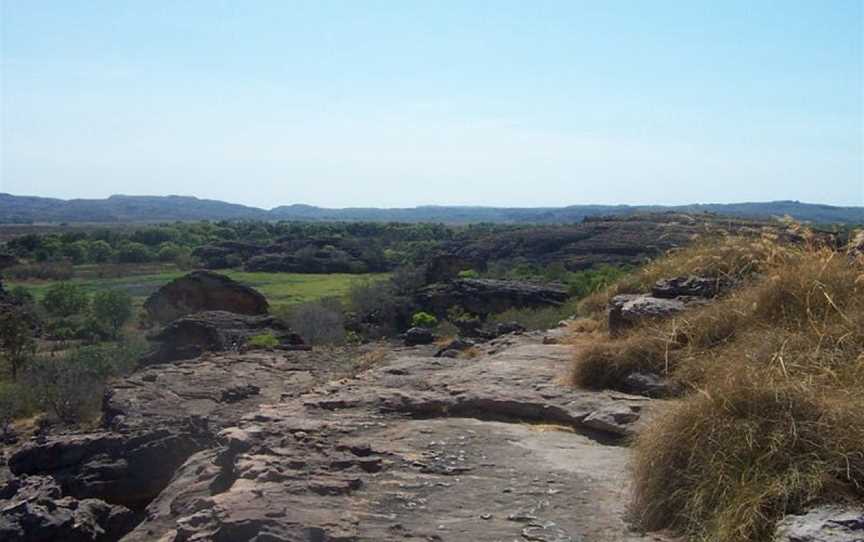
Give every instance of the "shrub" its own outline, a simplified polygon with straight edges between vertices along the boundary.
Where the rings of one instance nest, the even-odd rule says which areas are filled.
[[[251,336],[247,342],[247,347],[254,348],[271,349],[279,346],[280,342],[272,333],[265,333]]]
[[[17,303],[30,306],[35,304],[35,298],[31,292],[26,288],[22,286],[15,286],[9,290],[9,294],[13,301]]]
[[[36,351],[36,345],[33,330],[36,324],[34,315],[29,311],[19,309],[0,312],[0,354],[9,365],[12,379],[13,381],[17,379],[19,372],[32,358]]]
[[[94,319],[109,330],[111,337],[116,338],[125,323],[129,321],[133,314],[131,297],[125,292],[120,290],[107,290],[96,294],[93,299],[92,307]]]
[[[434,315],[421,311],[416,313],[412,317],[412,326],[414,327],[433,328],[438,325],[438,320]]]
[[[10,278],[20,280],[34,279],[60,281],[68,280],[74,276],[74,268],[69,262],[40,262],[42,263],[24,264],[15,265],[3,271],[4,275]]]
[[[577,304],[576,300],[572,300],[560,306],[556,306],[537,308],[512,308],[500,313],[494,314],[489,317],[489,321],[493,324],[515,322],[523,326],[528,330],[547,330],[556,327],[563,320],[572,317],[576,312],[577,308]]]
[[[287,319],[292,330],[301,335],[305,342],[310,345],[343,344],[346,339],[343,311],[341,303],[338,299],[323,299],[317,301],[300,304],[290,308]]]
[[[51,412],[63,423],[74,424],[95,416],[101,403],[103,387],[102,382],[95,373],[83,364],[69,359],[37,358],[28,369],[26,377],[29,388],[38,405],[43,409]]]
[[[470,269],[466,269],[468,270],[463,270],[458,273],[458,278],[469,279],[475,279],[480,277],[480,274],[476,270]]]
[[[618,340],[610,339],[580,350],[573,368],[576,383],[593,388],[618,387],[632,371],[645,370],[669,377],[686,398],[640,434],[634,448],[635,506],[641,525],[648,530],[672,528],[699,540],[723,542],[769,541],[775,520],[819,502],[864,498],[864,428],[859,421],[864,413],[864,399],[859,392],[864,382],[864,268],[860,262],[827,247],[783,245],[769,238],[757,241],[726,239],[719,241],[713,257],[709,245],[699,245],[694,252],[681,251],[648,266],[669,275],[696,273],[732,276],[739,285],[734,291],[711,304],[666,321],[643,324]],[[631,276],[612,288],[631,288]],[[648,283],[653,274],[640,278]]]
[[[52,316],[66,317],[83,313],[87,308],[89,303],[89,299],[87,294],[82,287],[66,282],[61,282],[51,286],[47,289],[41,302],[45,310]]]

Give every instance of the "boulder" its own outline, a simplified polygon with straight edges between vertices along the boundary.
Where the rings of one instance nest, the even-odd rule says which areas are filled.
[[[12,478],[0,490],[0,496],[4,501],[0,514],[0,539],[6,542],[45,541],[61,540],[73,542],[117,540],[134,527],[134,512],[122,506],[109,504],[101,500],[92,498],[80,500],[69,497],[63,497],[61,487],[55,479],[47,476],[32,476],[23,478]]]
[[[451,341],[447,344],[440,348],[434,357],[456,357],[459,353],[469,349],[475,346],[475,343],[469,339],[465,339],[460,337]]]
[[[671,390],[669,384],[659,376],[653,373],[645,372],[635,372],[626,376],[623,382],[622,391],[633,394],[656,398],[668,396]]]
[[[154,334],[148,336],[149,340],[160,343],[158,349],[143,360],[141,364],[161,363],[197,357],[204,352],[217,352],[241,349],[251,337],[265,333],[273,334],[284,346],[296,346],[303,345],[303,339],[297,334],[292,332],[284,322],[272,316],[250,316],[224,311],[206,311],[178,318]]]
[[[408,346],[426,345],[435,342],[435,337],[430,329],[421,327],[412,327],[405,332],[404,337],[404,344]]]
[[[517,322],[505,322],[503,323],[499,323],[496,327],[496,331],[497,335],[514,334],[520,334],[525,332],[526,328],[522,325]]]
[[[658,280],[652,289],[652,295],[658,298],[671,299],[681,297],[690,297],[711,298],[715,297],[724,290],[729,288],[730,284],[728,280],[721,278],[716,278],[692,276],[682,276]]]
[[[864,538],[864,508],[830,505],[816,508],[802,515],[788,515],[779,522],[775,533],[774,542],[861,542]]]
[[[629,328],[641,321],[659,318],[666,318],[682,312],[686,307],[685,301],[677,299],[664,299],[645,294],[622,294],[613,297],[610,301],[609,306],[608,319],[610,334],[616,335]]]
[[[226,276],[209,271],[195,271],[172,281],[155,292],[145,301],[144,308],[151,320],[164,323],[186,315],[206,311],[226,311],[246,315],[262,315],[268,313],[268,303],[265,297],[255,290],[239,283]]]
[[[562,305],[568,298],[568,291],[562,286],[544,285],[530,282],[492,279],[456,279],[448,282],[430,285],[420,290],[416,296],[418,304],[425,309],[443,317],[450,307],[459,306],[469,313],[484,315],[501,312],[511,308],[535,308]]]

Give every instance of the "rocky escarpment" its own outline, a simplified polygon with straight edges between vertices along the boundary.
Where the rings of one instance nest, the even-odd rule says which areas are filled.
[[[181,317],[147,337],[158,344],[157,348],[143,360],[141,364],[159,363],[194,358],[205,352],[237,351],[245,347],[251,337],[261,334],[271,334],[283,348],[295,348],[303,345],[303,339],[279,319],[271,316],[247,316],[224,311],[206,311]]]
[[[583,540],[650,540],[627,529],[625,518],[627,449],[618,444],[646,418],[650,400],[621,394],[578,391],[557,383],[569,365],[572,347],[542,343],[541,335],[506,336],[483,344],[475,359],[435,357],[436,345],[383,350],[345,349],[339,352],[261,352],[212,354],[177,363],[150,366],[115,385],[105,402],[104,430],[93,434],[63,435],[28,442],[12,456],[13,484],[45,477],[59,481],[61,498],[81,502],[90,499],[131,511],[124,540]],[[31,517],[1,513],[1,521],[16,533]],[[9,485],[6,509],[20,505],[27,495]],[[355,360],[375,359],[379,365],[358,374],[353,368]],[[97,525],[108,533],[108,519]]]
[[[262,315],[268,313],[268,302],[262,294],[223,275],[208,271],[195,271],[172,281],[155,292],[145,301],[144,308],[150,320],[157,322],[169,322],[183,316],[204,311],[220,310],[245,315]]]
[[[448,309],[457,306],[472,314],[485,315],[500,312],[512,308],[531,308],[562,305],[568,298],[568,293],[564,287],[522,281],[487,279],[464,279],[452,279],[447,282],[434,284],[421,289],[416,295],[417,304],[427,310],[441,316],[446,316]]]

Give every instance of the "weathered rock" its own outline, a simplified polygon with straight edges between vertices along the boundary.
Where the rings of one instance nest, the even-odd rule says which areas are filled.
[[[526,331],[525,327],[517,322],[506,322],[500,323],[496,326],[496,331],[497,335],[514,334],[520,334]]]
[[[38,542],[59,541],[84,542],[117,540],[134,527],[134,513],[123,506],[110,505],[99,499],[76,499],[62,496],[61,486],[53,478],[45,476],[32,476],[21,478],[13,478],[0,491],[3,502],[0,508],[0,540],[11,542]]]
[[[599,445],[594,439],[612,439],[637,422],[644,399],[569,389],[553,381],[569,363],[573,352],[567,347],[523,343],[475,363],[410,355],[347,380],[327,384],[297,399],[261,406],[218,434],[218,447],[195,454],[179,469],[173,481],[147,509],[146,520],[124,539],[130,542],[175,537],[180,540],[428,540],[540,540],[645,541],[649,538],[628,532],[623,520],[628,492],[625,480],[626,447]],[[537,431],[524,421],[540,421],[571,426],[577,432]],[[595,431],[585,422],[594,414],[614,420],[611,433]],[[525,521],[510,519],[517,509],[529,509]]]
[[[435,357],[455,357],[461,352],[469,349],[475,346],[476,342],[464,338],[459,337],[442,346],[435,355]]]
[[[292,332],[284,322],[272,316],[249,316],[223,311],[207,311],[181,317],[175,320],[156,333],[147,338],[160,344],[156,350],[141,361],[141,364],[160,363],[197,357],[206,352],[236,351],[242,348],[251,336],[266,333],[273,334],[283,345],[303,345],[302,337]]]
[[[164,323],[183,316],[204,311],[226,311],[246,315],[265,315],[268,311],[268,302],[262,294],[223,275],[208,271],[194,271],[167,284],[151,295],[144,303],[144,308],[151,320]]]
[[[788,515],[778,523],[774,539],[775,542],[860,542],[864,541],[864,509],[853,507],[834,506],[818,507],[802,515]]]
[[[672,299],[680,297],[691,297],[712,298],[730,287],[730,281],[720,278],[716,278],[692,276],[683,276],[658,280],[652,289],[652,295],[657,298]]]
[[[568,299],[568,292],[562,287],[537,284],[529,282],[491,279],[456,279],[449,282],[430,285],[420,290],[417,295],[417,304],[438,315],[445,315],[450,307],[459,306],[471,314],[484,315],[500,312],[512,308],[555,306],[563,304]]]
[[[571,389],[559,381],[572,362],[572,346],[540,344],[540,334],[504,337],[481,346],[472,362],[430,356],[435,349],[391,347],[394,356],[357,373],[352,362],[381,346],[346,347],[332,356],[345,373],[327,372],[326,352],[255,352],[214,354],[166,365],[150,366],[114,384],[105,404],[105,432],[86,435],[64,435],[30,442],[14,458],[15,469],[58,479],[62,499],[99,498],[112,505],[136,492],[140,497],[127,503],[144,520],[122,539],[128,542],[159,540],[476,540],[480,542],[520,539],[580,540],[628,542],[655,540],[627,530],[624,519],[628,488],[626,476],[627,448],[615,445],[639,425],[647,399],[622,394]],[[165,487],[153,495],[138,477],[152,476],[164,481],[162,462],[173,472]],[[157,431],[165,431],[164,449],[142,464]],[[191,439],[195,446],[168,443],[167,434]],[[524,521],[509,518],[518,510],[527,510]],[[569,431],[549,430],[560,424]]]
[[[60,483],[64,495],[81,499],[96,498],[133,509],[140,509],[148,503],[165,487],[175,471],[192,453],[205,446],[209,438],[191,425],[184,427],[178,425],[174,427],[150,427],[126,434],[103,432],[93,434],[50,437],[42,441],[31,441],[20,448],[9,458],[9,468],[14,475],[49,475]]]
[[[684,311],[686,306],[683,301],[676,299],[663,299],[644,294],[621,294],[614,297],[610,300],[608,318],[610,334],[615,335],[639,322],[650,319],[666,318]]]
[[[645,372],[636,372],[628,375],[624,378],[623,383],[622,390],[628,393],[657,398],[669,396],[671,391],[668,382],[656,374]]]
[[[407,346],[413,346],[430,344],[435,341],[435,337],[433,333],[430,329],[422,327],[412,327],[405,332],[404,337],[404,344]]]

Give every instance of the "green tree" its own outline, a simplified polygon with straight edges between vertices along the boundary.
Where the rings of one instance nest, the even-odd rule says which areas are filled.
[[[89,244],[89,260],[95,263],[103,263],[109,261],[113,255],[113,250],[110,244],[103,240],[96,240]]]
[[[172,242],[167,242],[160,245],[157,255],[159,260],[163,262],[173,262],[178,260],[186,251],[184,248]]]
[[[79,286],[66,282],[61,282],[53,285],[48,288],[41,302],[44,309],[53,316],[66,317],[82,313],[88,308],[89,300],[87,293]]]
[[[20,369],[33,357],[36,351],[36,343],[33,332],[34,316],[28,312],[13,309],[0,312],[0,353],[10,365],[12,379],[16,381]]]
[[[97,321],[106,326],[110,331],[113,338],[117,337],[124,324],[129,321],[132,315],[132,302],[131,298],[127,293],[120,290],[109,290],[97,293],[94,297],[92,306],[93,314]]]
[[[146,245],[134,242],[130,242],[122,245],[118,248],[116,256],[118,261],[121,263],[143,263],[151,261],[153,257],[152,253]]]

